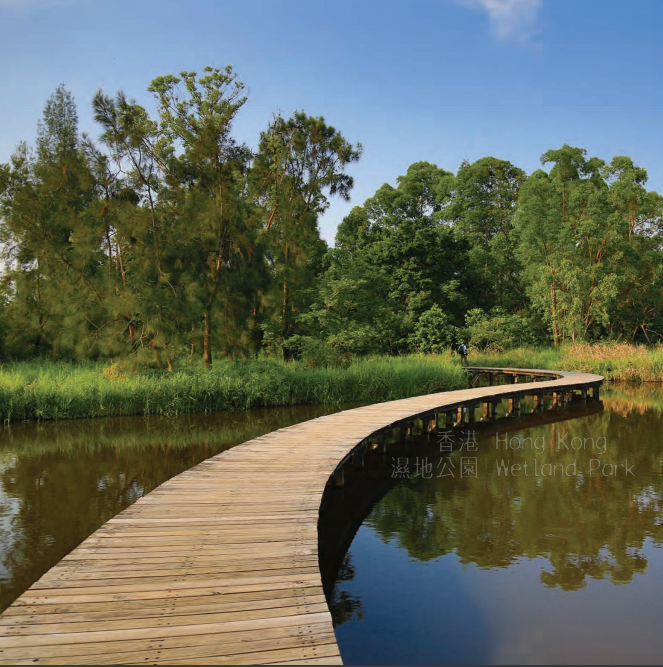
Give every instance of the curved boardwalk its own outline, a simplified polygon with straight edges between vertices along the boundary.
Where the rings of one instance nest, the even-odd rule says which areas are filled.
[[[0,616],[0,664],[95,664],[224,663],[325,664],[342,663],[322,588],[317,555],[317,522],[322,495],[330,478],[357,448],[368,446],[391,428],[409,424],[413,418],[436,419],[437,413],[485,401],[598,387],[603,379],[597,375],[514,369],[473,369],[511,374],[557,376],[553,381],[495,386],[441,393],[357,408],[281,429],[224,452],[171,479],[105,524],[45,575]]]

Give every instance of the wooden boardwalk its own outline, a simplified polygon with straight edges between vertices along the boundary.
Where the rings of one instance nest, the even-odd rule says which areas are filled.
[[[357,447],[366,447],[392,427],[406,424],[415,417],[435,418],[436,413],[501,398],[599,387],[603,377],[589,374],[499,369],[501,373],[558,376],[555,380],[527,384],[492,386],[423,396],[344,411],[272,432],[218,455],[169,480],[106,523],[23,594],[0,617],[0,664],[219,664],[343,664],[323,592],[317,557],[319,507],[327,482]]]

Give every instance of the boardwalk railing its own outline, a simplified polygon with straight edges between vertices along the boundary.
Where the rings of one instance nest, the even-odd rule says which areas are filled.
[[[540,381],[445,392],[352,409],[281,429],[224,452],[167,481],[101,527],[31,587],[0,616],[0,664],[201,664],[230,663],[245,664],[342,663],[319,572],[317,529],[320,505],[326,484],[343,484],[344,466],[370,448],[385,447],[392,429],[411,429],[414,420],[424,419],[429,430],[463,420],[486,420],[495,419],[497,403],[508,399],[510,412],[517,415],[522,397],[534,395],[536,410],[545,410],[545,396],[564,404],[573,391],[597,399],[602,376],[542,370],[471,368],[467,371],[494,380],[500,375]]]

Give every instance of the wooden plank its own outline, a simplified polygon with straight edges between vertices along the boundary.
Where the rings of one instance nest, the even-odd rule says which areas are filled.
[[[306,599],[322,595],[320,588],[286,588],[275,590],[219,594],[203,590],[197,594],[182,596],[169,596],[166,592],[160,597],[131,600],[122,599],[113,601],[89,602],[76,597],[69,598],[67,602],[11,605],[0,618],[4,621],[15,615],[33,615],[77,613],[91,612],[115,615],[121,612],[132,613],[136,610],[148,610],[153,607],[180,609],[186,606],[205,605],[213,604],[227,606],[239,604],[241,608],[250,608],[254,603],[262,601],[273,602],[275,606],[288,606],[291,600]]]
[[[210,645],[214,646],[220,644],[231,646],[254,643],[258,638],[253,630],[247,630],[220,636],[215,633],[207,634],[185,635],[170,637],[153,636],[134,640],[104,641],[79,644],[46,645],[40,646],[8,648],[0,652],[0,661],[42,660],[46,659],[63,660],[69,658],[72,664],[79,662],[86,664],[96,663],[103,656],[117,656],[127,653],[132,653],[136,663],[143,661],[141,653],[149,659],[151,652],[182,648],[191,648],[202,647],[205,653]],[[260,629],[260,639],[269,640],[282,638],[324,635],[333,632],[330,624],[326,622],[291,626],[286,626]],[[88,656],[83,660],[74,661],[73,656]]]
[[[183,626],[256,620],[322,613],[327,611],[326,601],[309,604],[300,604],[288,607],[274,607],[254,609],[211,611],[203,613],[160,616],[145,616],[127,619],[116,619],[112,616],[107,616],[103,623],[104,632],[119,630],[130,630],[138,628],[144,630],[168,628],[178,628]],[[78,619],[74,621],[66,621],[44,624],[29,623],[25,624],[0,625],[0,637],[25,637],[39,635],[94,632],[99,629],[99,622]]]
[[[272,618],[192,624],[175,626],[153,627],[154,632],[149,633],[147,627],[117,630],[103,630],[76,632],[54,633],[21,636],[15,635],[2,637],[2,643],[3,648],[69,645],[108,641],[109,642],[144,638],[145,634],[162,638],[188,635],[219,634],[248,630],[257,631],[266,628],[296,626],[307,623],[321,623],[329,620],[329,612],[318,612],[299,615],[278,616]]]
[[[324,596],[317,560],[317,525],[319,508],[326,483],[338,465],[360,443],[393,426],[467,404],[600,385],[601,376],[534,369],[473,369],[477,371],[546,377],[544,382],[492,386],[414,397],[340,412],[272,432],[211,458],[161,485],[105,524],[40,579],[0,616],[0,664],[115,664],[119,663],[180,664],[342,664]]]
[[[232,662],[234,656],[251,655],[250,664],[262,659],[266,660],[274,657],[261,652],[269,650],[290,650],[302,647],[336,646],[334,632],[326,631],[313,634],[298,634],[249,640],[245,639],[238,642],[224,642],[221,646],[213,643],[177,648],[154,648],[150,650],[123,652],[114,651],[111,656],[102,652],[97,654],[67,655],[59,658],[55,657],[39,658],[39,664],[85,664],[90,662],[90,656],[94,655],[94,664],[135,664],[139,663],[158,664],[196,664],[206,658],[216,658],[212,664],[221,664],[223,655],[223,663]],[[342,664],[339,653],[333,654],[312,660],[337,660],[329,664]],[[12,664],[34,664],[29,660],[17,661]]]
[[[325,598],[323,594],[304,596],[294,596],[277,599],[261,599],[250,601],[227,602],[223,600],[211,601],[206,604],[187,604],[186,602],[167,606],[163,603],[156,605],[145,605],[129,608],[125,605],[120,605],[115,609],[110,610],[107,606],[102,611],[79,610],[75,605],[61,606],[49,613],[38,606],[34,611],[30,610],[22,614],[10,614],[0,619],[0,627],[12,625],[34,625],[52,623],[97,622],[109,619],[118,620],[168,616],[200,614],[294,607],[325,603]]]

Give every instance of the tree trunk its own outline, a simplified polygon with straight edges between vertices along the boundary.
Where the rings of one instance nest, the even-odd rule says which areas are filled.
[[[191,327],[191,337],[189,340],[189,362],[193,367],[193,355],[196,348],[195,347],[195,343],[193,337],[193,332],[195,331],[195,327]]]
[[[148,343],[151,348],[153,349],[155,357],[155,359],[159,369],[163,369],[164,368],[159,351],[154,341],[154,339],[150,339]]]
[[[559,343],[559,339],[557,317],[556,291],[553,283],[551,287],[552,320],[553,338],[555,347],[558,347]]]
[[[106,238],[108,246],[108,268],[109,282],[112,278],[112,271],[113,257],[112,246],[109,228],[107,224],[106,229]]]
[[[289,246],[287,241],[285,246],[284,263],[283,295],[282,304],[282,336],[284,341],[287,339],[289,331],[288,312],[287,313],[288,301],[288,285],[287,278],[289,254]],[[284,358],[286,353],[284,347]]]
[[[122,258],[121,247],[119,243],[116,243],[116,253],[119,264],[122,281],[125,291],[127,286],[126,275],[125,270]]]
[[[651,343],[651,341],[648,336],[645,328],[643,324],[640,324],[640,327],[647,340],[650,345]]]
[[[212,367],[212,357],[210,341],[210,321],[209,310],[206,310],[204,314],[204,360],[204,368],[208,369]]]
[[[128,330],[130,338],[131,348],[131,352],[133,355],[136,351],[135,330],[131,317],[131,313],[127,313],[126,317],[129,321],[128,326]]]
[[[38,330],[35,342],[35,349],[38,356],[41,350],[42,331],[44,326],[43,315],[40,293],[40,261],[37,259],[37,280],[36,295],[38,306]]]

